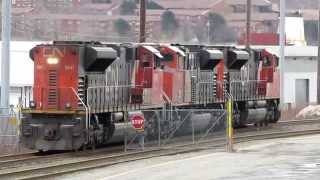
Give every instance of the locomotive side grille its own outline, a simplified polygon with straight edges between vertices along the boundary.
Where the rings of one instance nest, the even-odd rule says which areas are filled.
[[[197,75],[195,71],[191,71],[191,100],[194,104],[197,100],[197,96],[198,92],[197,85]]]
[[[49,70],[48,79],[49,79],[48,82],[48,107],[51,108],[57,108],[57,104],[58,104],[57,100],[58,96],[57,89],[57,71],[55,70]]]

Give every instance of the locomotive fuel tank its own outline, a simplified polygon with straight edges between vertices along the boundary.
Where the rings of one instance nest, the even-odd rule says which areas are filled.
[[[268,114],[268,106],[267,101],[263,100],[259,100],[261,101],[248,101],[247,104],[247,109],[243,110],[240,115],[240,120],[248,124],[251,123],[259,123],[265,121]]]
[[[192,122],[191,126],[193,126],[194,132],[197,133],[204,132],[213,124],[215,119],[211,113],[202,113],[200,114],[192,114],[190,118],[191,124]]]
[[[242,118],[246,118],[245,119],[244,121],[248,123],[256,123],[260,122],[265,121],[268,110],[267,112],[267,108],[256,108],[254,109],[249,109],[245,112],[241,114],[244,115],[240,117]]]

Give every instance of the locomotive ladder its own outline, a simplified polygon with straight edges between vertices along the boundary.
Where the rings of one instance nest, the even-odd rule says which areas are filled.
[[[82,101],[83,102],[85,98],[85,78],[84,76],[80,76],[78,79],[78,97],[79,95],[78,103],[78,107],[81,108],[79,109],[84,108]]]

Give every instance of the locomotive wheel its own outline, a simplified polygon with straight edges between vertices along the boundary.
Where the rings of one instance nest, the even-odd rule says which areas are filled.
[[[264,121],[260,121],[259,123],[260,127],[264,127]]]
[[[246,110],[242,111],[240,111],[239,116],[238,127],[241,128],[246,128],[247,126],[248,111]]]
[[[93,151],[96,149],[96,144],[97,143],[93,142],[91,148]]]
[[[281,113],[277,108],[275,112],[275,117],[273,121],[275,123],[276,123],[280,120],[281,116]]]
[[[268,127],[269,123],[269,118],[268,118],[263,121],[262,122],[262,126],[267,127]]]
[[[272,119],[271,117],[269,122],[273,123],[277,123],[280,119],[281,115],[281,113],[278,106],[274,103],[273,102],[272,111],[273,112]]]
[[[264,121],[260,121],[255,123],[254,124],[255,127],[260,128],[268,125],[265,120]]]
[[[87,149],[87,145],[81,145],[83,146],[79,149],[82,151],[86,151]]]

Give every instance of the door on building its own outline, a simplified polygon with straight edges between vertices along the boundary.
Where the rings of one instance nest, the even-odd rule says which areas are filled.
[[[296,107],[304,107],[309,104],[309,79],[296,79],[295,86],[295,101]]]

